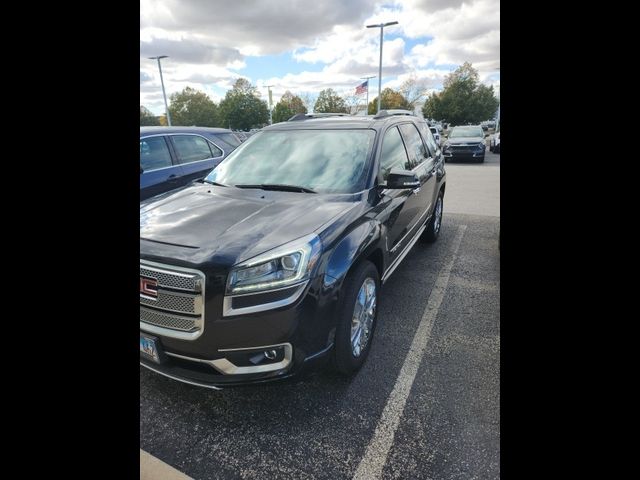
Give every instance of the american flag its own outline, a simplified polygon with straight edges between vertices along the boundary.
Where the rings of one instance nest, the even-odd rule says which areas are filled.
[[[358,95],[365,93],[368,89],[368,80],[366,80],[366,81],[356,87],[356,91],[355,94]]]

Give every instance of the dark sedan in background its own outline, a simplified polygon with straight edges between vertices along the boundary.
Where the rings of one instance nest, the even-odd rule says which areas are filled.
[[[455,160],[474,160],[481,163],[484,162],[486,149],[485,140],[486,135],[483,131],[481,126],[456,126],[451,129],[448,135],[448,140],[444,143],[443,151],[446,161]]]
[[[140,127],[140,201],[151,197],[186,185],[197,179],[203,178],[240,144],[241,140],[230,130],[219,128],[193,127]]]

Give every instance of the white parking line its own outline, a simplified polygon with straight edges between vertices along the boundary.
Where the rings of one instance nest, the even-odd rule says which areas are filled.
[[[457,230],[449,257],[439,273],[426,305],[423,315],[391,394],[388,399],[373,436],[368,445],[365,453],[354,475],[353,480],[369,480],[380,479],[404,409],[428,342],[430,337],[433,325],[446,291],[453,265],[467,225],[460,225]]]

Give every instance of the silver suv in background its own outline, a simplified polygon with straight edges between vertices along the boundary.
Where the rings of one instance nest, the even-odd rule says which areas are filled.
[[[432,127],[429,127],[438,146],[441,146],[441,139],[440,132],[438,128],[434,126],[430,126]]]

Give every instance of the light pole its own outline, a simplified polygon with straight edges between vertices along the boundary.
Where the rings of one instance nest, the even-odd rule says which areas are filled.
[[[369,94],[368,85],[367,83],[367,88],[366,105],[366,111],[365,115],[368,115],[368,98]],[[375,78],[375,76],[371,76],[367,77],[359,77],[362,79],[366,79],[367,81],[372,78]]]
[[[269,105],[269,123],[272,124],[272,94],[270,88],[275,85],[268,85],[264,86],[265,87],[268,89]]]
[[[380,28],[380,53],[379,72],[378,79],[379,77],[378,100],[378,112],[381,108],[381,86],[382,64],[383,42],[383,35],[384,27],[387,26],[394,25],[398,24],[397,20],[392,22],[382,23],[381,24],[367,25],[366,28]]]
[[[169,57],[165,55],[161,55],[163,56],[147,57],[150,59],[156,59],[158,64],[162,88],[164,103],[168,126],[172,126],[171,121],[170,113],[168,108],[163,78],[160,59]]]

